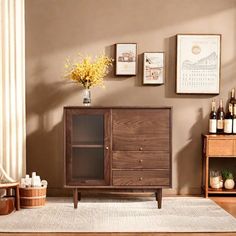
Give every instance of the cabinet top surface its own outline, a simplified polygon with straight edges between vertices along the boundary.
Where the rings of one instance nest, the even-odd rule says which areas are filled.
[[[64,109],[172,109],[172,107],[170,106],[157,107],[151,106],[64,106]]]
[[[206,134],[202,136],[206,137],[204,138],[213,139],[236,139],[236,134],[228,134],[230,135],[224,134]]]

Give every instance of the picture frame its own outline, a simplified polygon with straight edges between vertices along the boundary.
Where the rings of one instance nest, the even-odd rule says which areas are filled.
[[[164,65],[165,67],[164,58],[164,52],[145,52],[143,55],[143,85],[159,85],[164,84],[165,72]]]
[[[220,83],[221,61],[221,34],[178,34],[176,38],[177,49],[176,62],[176,94],[220,94]]]
[[[118,76],[132,76],[137,74],[137,43],[117,43],[115,49],[116,64],[115,65],[115,74]]]

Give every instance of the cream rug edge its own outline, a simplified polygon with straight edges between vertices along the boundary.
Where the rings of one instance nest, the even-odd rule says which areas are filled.
[[[164,197],[162,209],[157,209],[157,202],[152,198],[115,199],[93,199],[87,198],[78,203],[78,209],[73,209],[72,198],[47,198],[47,203],[45,207],[36,209],[23,209],[6,216],[0,216],[0,232],[236,232],[236,219],[231,215],[211,200],[199,197]]]

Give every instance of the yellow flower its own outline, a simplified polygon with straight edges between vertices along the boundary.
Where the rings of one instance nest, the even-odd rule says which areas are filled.
[[[70,59],[67,59],[65,65],[66,73],[65,77],[70,79],[86,88],[89,88],[95,86],[99,86],[104,87],[104,83],[103,78],[107,75],[109,71],[109,67],[112,66],[113,59],[108,57],[104,55],[100,55],[95,57],[93,61],[91,57],[87,56],[83,58],[78,62],[73,63]]]

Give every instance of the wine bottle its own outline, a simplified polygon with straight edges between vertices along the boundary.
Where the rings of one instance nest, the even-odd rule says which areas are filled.
[[[229,104],[233,105],[232,106],[232,108],[234,108],[234,104],[236,104],[235,94],[235,90],[234,87],[231,91],[231,96],[229,102]]]
[[[234,104],[234,108],[233,111],[234,109],[233,116],[233,134],[236,134],[236,104]]]
[[[232,104],[229,104],[228,111],[225,116],[224,123],[224,133],[227,134],[232,134],[233,130],[233,113]]]
[[[216,108],[216,104],[214,99],[211,104],[211,112],[209,116],[209,133],[214,134],[217,132],[217,119]]]
[[[224,100],[220,99],[219,107],[217,111],[217,133],[223,133],[224,131],[224,117],[225,115],[223,105],[223,101]]]

